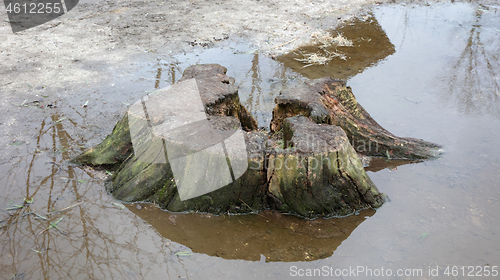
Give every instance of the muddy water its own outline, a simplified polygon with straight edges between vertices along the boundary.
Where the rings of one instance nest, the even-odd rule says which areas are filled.
[[[359,46],[358,50],[341,49],[354,61],[332,61],[331,65],[305,67],[291,57],[274,60],[236,43],[223,49],[211,49],[179,56],[147,53],[132,59],[104,84],[83,83],[78,89],[52,89],[47,85],[26,85],[17,89],[18,95],[2,101],[2,119],[0,127],[0,210],[0,274],[2,279],[291,279],[301,269],[335,269],[372,269],[372,273],[416,273],[422,276],[391,277],[399,279],[473,279],[461,275],[480,270],[466,266],[500,266],[499,219],[500,156],[500,63],[498,53],[500,46],[500,7],[465,4],[448,4],[422,7],[402,6],[378,7],[341,31],[355,43],[372,35],[383,46]],[[165,213],[149,205],[130,204],[125,206],[105,193],[103,180],[108,176],[106,172],[68,165],[68,159],[104,138],[129,105],[146,93],[178,80],[183,69],[192,63],[219,63],[227,67],[240,87],[240,99],[258,119],[260,126],[268,126],[274,97],[282,87],[310,77],[329,75],[347,79],[357,99],[380,124],[396,135],[418,137],[444,145],[446,153],[438,160],[416,163],[375,161],[366,170],[381,191],[389,195],[390,201],[376,211],[363,211],[350,218],[308,221],[268,212],[258,215],[214,217],[210,215]],[[366,272],[358,272],[342,279],[379,279]],[[448,266],[457,266],[458,275],[446,277],[445,273]],[[429,269],[438,267],[439,277],[429,276]]]
[[[268,262],[277,261],[310,261],[325,258],[331,256],[338,246],[351,234],[353,230],[367,218],[374,214],[375,210],[369,209],[360,211],[358,214],[340,219],[317,219],[309,222],[295,216],[285,215],[275,211],[264,211],[254,215],[228,215],[216,216],[208,214],[187,214],[169,213],[151,205],[138,205],[128,205],[128,209],[152,225],[163,236],[173,241],[189,247],[192,252],[201,253],[226,259],[240,259],[250,261],[264,260]]]
[[[311,79],[315,79],[327,76],[335,76],[335,78],[345,80],[360,73],[365,69],[371,67],[395,52],[395,48],[373,14],[373,12],[365,15],[358,17],[345,23],[335,30],[330,31],[331,37],[335,37],[341,35],[351,42],[353,46],[337,46],[336,44],[323,48],[320,47],[324,44],[318,43],[299,48],[282,56],[278,59],[285,67],[293,69],[305,77]],[[325,56],[332,51],[346,56],[343,58],[336,58],[331,63],[323,64],[305,63],[301,61],[304,57],[304,54],[317,54],[321,56]]]

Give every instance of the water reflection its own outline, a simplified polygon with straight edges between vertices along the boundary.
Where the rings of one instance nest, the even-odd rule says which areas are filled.
[[[158,63],[156,65],[154,83],[154,89],[158,89],[168,85],[173,84],[177,81],[176,79],[176,75],[178,75],[178,77],[182,76],[182,71],[177,64],[179,63],[166,63],[161,61],[161,59],[158,59]],[[167,76],[162,78],[162,74]]]
[[[17,279],[43,278],[100,279],[110,278],[131,279],[159,279],[185,277],[205,260],[196,254],[190,256],[190,265],[184,267],[183,260],[176,252],[187,251],[230,259],[260,261],[263,255],[266,261],[311,261],[330,257],[361,223],[374,214],[373,210],[361,211],[359,215],[340,219],[320,219],[309,221],[270,212],[244,216],[212,216],[192,214],[172,214],[145,205],[140,211],[134,207],[124,208],[104,192],[103,181],[107,175],[105,170],[95,170],[67,165],[66,161],[83,150],[89,141],[96,141],[108,134],[117,119],[107,118],[105,112],[112,110],[115,115],[117,108],[131,101],[122,92],[139,87],[141,97],[145,91],[175,83],[184,68],[193,63],[219,63],[229,68],[229,75],[235,77],[240,89],[240,98],[256,116],[261,126],[268,127],[275,98],[284,86],[306,78],[278,61],[257,53],[228,48],[212,50],[178,57],[174,60],[156,60],[144,70],[140,70],[131,82],[123,84],[121,90],[115,90],[112,86],[77,91],[79,99],[69,95],[65,99],[52,101],[54,109],[23,107],[11,113],[17,116],[18,131],[26,143],[19,146],[7,146],[3,151],[0,182],[3,186],[0,204],[1,214],[0,231],[1,255],[0,274]],[[58,96],[56,91],[43,94]],[[86,100],[90,100],[89,106],[82,107]],[[361,66],[353,67],[354,71],[361,71]],[[153,226],[163,237],[159,236],[149,225]],[[148,87],[141,81],[152,82]],[[374,19],[369,17],[361,25]],[[20,205],[18,209],[4,210]],[[103,121],[108,127],[103,129]],[[370,64],[365,61],[360,65]]]
[[[500,9],[497,7],[490,7],[478,5],[471,12],[473,15],[471,21],[463,23],[458,23],[457,29],[468,29],[468,37],[465,46],[457,58],[444,71],[445,79],[449,85],[449,90],[443,93],[445,99],[456,104],[456,105],[462,113],[475,115],[480,114],[489,114],[500,118],[500,58],[499,54],[500,46]]]
[[[162,69],[160,66],[157,71],[157,73],[156,80],[154,88],[157,89],[159,88],[161,76]]]
[[[136,264],[148,265],[153,261],[161,264],[170,254],[170,250],[162,246],[156,248],[144,233],[144,223],[141,219],[128,215],[124,215],[124,210],[102,191],[103,174],[90,169],[68,166],[64,163],[77,151],[81,152],[81,140],[86,137],[82,129],[86,126],[79,121],[80,114],[71,114],[29,107],[20,109],[28,113],[23,116],[19,116],[17,125],[21,126],[23,130],[33,132],[23,145],[13,146],[3,150],[5,163],[1,165],[2,173],[0,180],[3,187],[0,202],[0,252],[1,256],[0,273],[4,279],[104,279],[116,277],[123,279],[145,279],[151,272],[143,271]],[[186,274],[178,271],[170,275],[177,278]],[[38,117],[42,122],[33,122]]]
[[[258,261],[264,258],[266,262],[273,261],[310,261],[330,257],[339,245],[366,219],[374,214],[375,210],[364,210],[355,215],[343,218],[319,219],[309,221],[293,216],[285,215],[275,211],[263,211],[256,215],[216,216],[208,214],[196,214],[172,213],[164,211],[152,205],[131,204],[127,206],[129,210],[136,214],[151,225],[164,237],[189,247],[194,252],[229,259],[241,259],[251,261]]]
[[[375,157],[370,159],[368,165],[364,167],[365,171],[377,172],[382,170],[384,169],[397,170],[397,167],[400,166],[408,164],[420,163],[424,161],[420,160],[413,160],[395,159],[391,159],[391,160],[384,158],[379,158]]]
[[[374,65],[395,52],[395,48],[379,24],[376,18],[371,14],[357,17],[352,20],[329,32],[335,36],[342,33],[344,37],[353,42],[352,46],[329,47],[326,51],[334,51],[345,55],[345,60],[339,58],[335,58],[325,65],[314,65],[310,66],[297,60],[302,58],[301,53],[324,53],[325,50],[316,45],[306,47],[302,47],[285,55],[279,57],[278,60],[284,64],[284,66],[293,70],[310,79],[315,79],[329,76],[337,79],[341,79],[345,80],[360,73],[366,68]]]

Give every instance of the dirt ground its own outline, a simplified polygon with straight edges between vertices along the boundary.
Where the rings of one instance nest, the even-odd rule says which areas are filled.
[[[257,0],[232,1],[224,0],[217,1],[201,0],[180,1],[160,0],[154,1],[124,0],[82,0],[75,8],[61,17],[37,27],[13,34],[3,4],[0,10],[1,21],[0,26],[0,88],[4,104],[6,97],[22,90],[20,86],[26,84],[40,84],[49,85],[53,88],[77,87],[83,81],[97,82],[116,69],[124,67],[131,58],[145,52],[152,52],[159,55],[167,55],[185,52],[190,52],[194,49],[212,47],[236,41],[241,41],[264,53],[281,53],[308,41],[310,34],[318,29],[330,29],[340,21],[350,17],[369,6],[389,1],[356,0],[318,1],[301,0],[289,1]]]

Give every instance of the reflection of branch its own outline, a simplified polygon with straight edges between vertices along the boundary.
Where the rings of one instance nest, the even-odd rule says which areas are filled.
[[[262,92],[260,84],[262,82],[259,61],[259,54],[255,53],[253,58],[252,60],[252,64],[251,68],[248,73],[252,72],[251,73],[251,88],[249,96],[248,105],[250,105],[246,108],[252,112],[256,108],[253,106],[259,106],[259,95],[260,97]]]
[[[460,110],[467,114],[480,114],[484,112],[500,117],[500,100],[499,96],[500,86],[498,81],[495,77],[500,71],[499,59],[496,52],[499,49],[493,46],[498,43],[498,36],[489,36],[482,34],[481,24],[483,13],[479,8],[475,14],[476,20],[470,30],[468,39],[464,49],[455,63],[451,66],[452,72],[451,77],[449,80],[450,85],[447,95],[450,98],[455,98],[459,106]],[[487,42],[482,42],[482,39],[487,40]],[[491,54],[489,50],[495,50]]]
[[[0,181],[4,186],[3,199],[8,202],[11,197],[34,197],[34,204],[43,203],[47,212],[56,207],[57,203],[81,197],[88,198],[83,202],[73,204],[58,211],[60,217],[47,226],[46,218],[36,213],[35,208],[23,207],[9,215],[3,222],[0,231],[0,255],[11,256],[0,264],[0,275],[21,275],[27,279],[41,278],[46,279],[68,278],[103,279],[129,279],[132,274],[136,278],[148,279],[149,270],[144,271],[140,268],[149,266],[153,262],[159,262],[169,256],[169,250],[162,246],[158,246],[153,255],[143,247],[154,248],[154,244],[149,244],[143,229],[147,232],[149,228],[142,227],[142,220],[134,216],[125,215],[129,220],[122,223],[115,220],[124,214],[121,209],[110,209],[102,205],[103,199],[91,199],[102,194],[102,184],[95,185],[90,182],[86,184],[78,184],[80,173],[71,166],[63,170],[71,180],[64,182],[57,177],[58,167],[54,164],[47,165],[47,162],[59,162],[70,157],[69,151],[64,153],[31,152],[26,155],[11,157],[10,170],[0,175]],[[55,150],[57,146],[70,147],[83,140],[70,136],[70,128],[82,126],[68,118],[65,122],[53,123],[60,117],[54,114],[49,122],[46,118],[36,125],[33,145],[38,150]],[[46,230],[59,226],[65,230],[65,235],[53,230]],[[126,244],[120,241],[122,235],[132,242]],[[177,278],[178,274],[168,275],[164,278]]]

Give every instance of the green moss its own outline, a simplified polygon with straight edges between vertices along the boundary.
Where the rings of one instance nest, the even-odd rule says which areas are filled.
[[[105,140],[96,146],[88,149],[83,153],[72,160],[73,163],[80,164],[84,164],[94,166],[105,165],[109,165],[113,166],[122,163],[132,152],[132,144],[130,134],[128,117],[126,114],[115,126],[111,134],[105,138]]]

